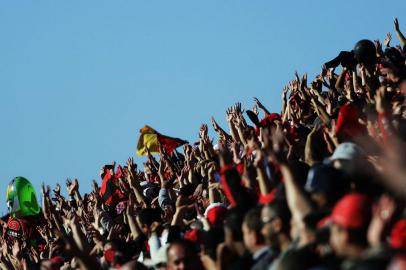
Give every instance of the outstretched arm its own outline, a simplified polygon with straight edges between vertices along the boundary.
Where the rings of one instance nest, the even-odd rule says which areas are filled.
[[[400,30],[399,23],[397,18],[396,17],[394,21],[395,31],[397,36],[399,40],[401,45],[404,46],[406,46],[406,39]]]

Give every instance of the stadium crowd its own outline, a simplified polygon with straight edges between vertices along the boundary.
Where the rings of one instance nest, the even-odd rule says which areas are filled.
[[[271,112],[255,97],[253,109],[244,109],[239,102],[226,110],[228,129],[220,127],[213,117],[210,124],[218,136],[215,141],[208,137],[208,125],[200,125],[198,142],[190,144],[181,140],[161,135],[148,126],[142,129],[136,152],[146,155],[146,162],[139,168],[130,157],[126,164],[107,164],[102,167],[99,181],[94,181],[91,193],[80,194],[78,179],[65,182],[69,198],[62,197],[60,184],[51,190],[49,186],[42,186],[42,204],[37,214],[22,214],[15,202],[7,195],[10,214],[1,219],[2,228],[0,258],[1,269],[190,269],[224,270],[239,269],[406,269],[406,218],[405,213],[406,181],[406,42],[396,18],[393,25],[401,46],[391,46],[391,34],[386,35],[385,42],[360,40],[351,51],[342,51],[332,60],[325,63],[319,75],[312,80],[298,73],[282,90],[282,112]]]

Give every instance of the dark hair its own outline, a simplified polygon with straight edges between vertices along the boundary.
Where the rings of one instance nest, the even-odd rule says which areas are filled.
[[[177,245],[181,246],[187,251],[189,255],[197,255],[197,251],[198,251],[195,244],[192,242],[188,240],[184,239],[177,239],[170,243],[170,244],[168,248],[167,249],[167,257],[169,253],[169,251],[173,246]]]
[[[261,214],[261,207],[256,207],[251,209],[245,214],[244,221],[249,230],[254,231],[255,231],[259,242],[264,242],[265,240],[261,232],[262,227]]]
[[[276,216],[280,218],[282,222],[282,231],[287,234],[289,234],[290,230],[290,225],[291,213],[287,204],[286,200],[276,200],[266,205],[263,207],[268,207],[270,211],[274,213],[274,216]]]
[[[367,246],[368,244],[367,237],[367,233],[368,227],[363,227],[365,228],[355,229],[347,229],[347,230],[349,237],[349,241],[353,244],[363,246]]]
[[[243,239],[242,229],[241,229],[243,221],[244,213],[240,208],[233,208],[229,210],[228,210],[226,215],[225,222],[225,227],[226,227],[230,230],[232,234],[233,240],[238,241],[242,241]]]
[[[260,232],[262,228],[261,215],[261,209],[260,207],[256,207],[251,209],[246,213],[246,214],[244,218],[244,222],[250,230]]]
[[[316,253],[308,248],[301,248],[303,249],[293,250],[280,258],[282,259],[279,261],[276,269],[281,270],[288,270],[305,269],[309,269],[319,265],[320,261],[320,259]]]
[[[179,193],[179,195],[187,197],[193,195],[194,192],[196,188],[196,185],[192,184],[188,184],[180,188]]]
[[[156,221],[160,222],[161,220],[160,214],[161,215],[160,209],[150,208],[143,208],[139,213],[139,217],[141,224],[144,224],[150,226],[152,223]]]
[[[224,229],[221,227],[215,227],[213,228],[212,228],[208,231],[204,233],[203,242],[203,246],[205,253],[209,255],[212,259],[216,260],[217,258],[217,246],[224,241]]]

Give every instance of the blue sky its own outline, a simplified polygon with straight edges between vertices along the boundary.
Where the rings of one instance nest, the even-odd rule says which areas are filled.
[[[67,177],[79,179],[82,193],[88,191],[92,179],[97,179],[100,166],[113,160],[123,163],[128,156],[134,156],[139,129],[146,123],[164,134],[195,141],[200,123],[208,123],[213,115],[225,127],[225,109],[240,100],[249,109],[253,104],[252,97],[256,96],[272,111],[280,111],[280,89],[292,78],[294,70],[307,71],[312,77],[319,72],[322,63],[334,57],[341,50],[350,50],[358,39],[366,38],[383,40],[387,32],[393,32],[393,17],[398,16],[401,27],[406,33],[406,1],[330,1],[328,5],[323,1],[174,1],[3,1],[0,6],[0,90],[1,96],[0,117],[3,129],[0,135],[0,190],[4,195],[0,207],[0,213],[7,211],[4,200],[7,183],[15,176],[24,176],[33,182],[39,195],[42,180],[52,186],[57,182],[63,183]]]

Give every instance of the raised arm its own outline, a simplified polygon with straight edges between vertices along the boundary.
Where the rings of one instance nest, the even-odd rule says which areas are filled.
[[[399,23],[397,18],[396,17],[394,21],[395,31],[397,36],[399,40],[401,45],[404,46],[406,46],[406,39],[400,30]]]
[[[266,108],[259,100],[258,98],[254,97],[254,101],[258,107],[259,108],[264,112],[265,116],[269,115],[270,113]]]
[[[298,222],[303,222],[303,218],[312,211],[312,208],[310,202],[306,197],[303,191],[298,184],[287,161],[286,156],[282,151],[283,145],[283,135],[282,131],[277,131],[272,137],[274,143],[272,153],[272,159],[276,161],[280,166],[280,167],[284,181],[287,201],[290,211],[291,209],[292,217]]]

